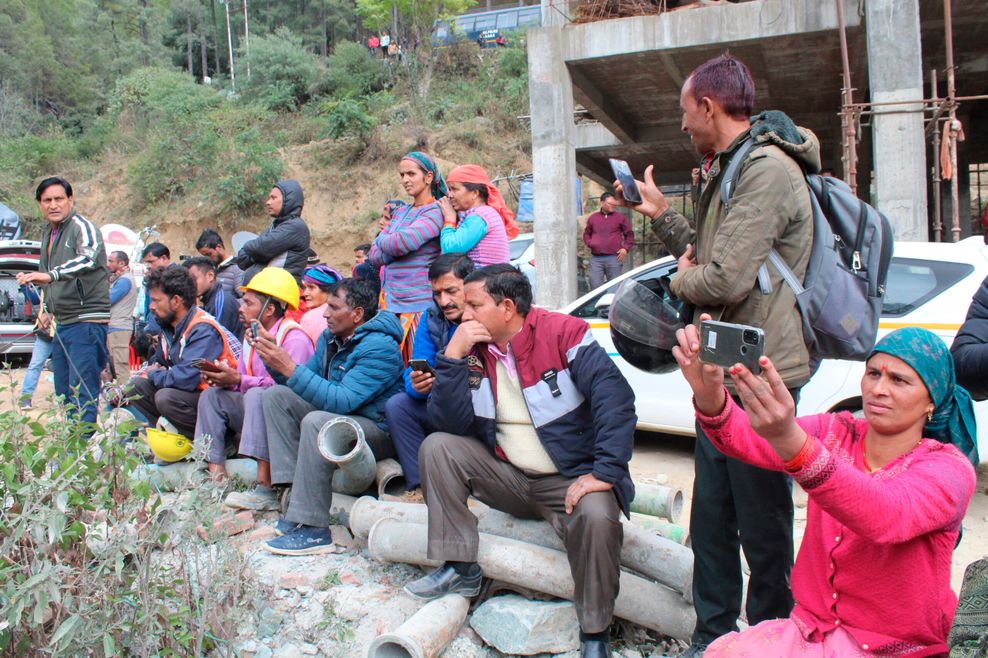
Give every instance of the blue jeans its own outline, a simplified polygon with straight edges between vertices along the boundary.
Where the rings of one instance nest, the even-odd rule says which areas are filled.
[[[63,396],[69,405],[69,412],[74,415],[78,413],[83,422],[96,423],[98,398],[101,386],[100,375],[107,362],[107,349],[106,345],[107,325],[87,322],[79,322],[73,324],[57,326],[52,355],[55,390],[56,395]]]
[[[407,488],[411,490],[422,485],[419,464],[419,450],[427,435],[433,432],[427,409],[427,400],[415,398],[403,392],[391,397],[386,403],[385,412],[388,421],[391,438],[405,477]]]
[[[21,398],[23,401],[30,402],[37,387],[42,369],[53,351],[53,342],[36,337],[34,343],[31,359],[23,381],[21,392]]]

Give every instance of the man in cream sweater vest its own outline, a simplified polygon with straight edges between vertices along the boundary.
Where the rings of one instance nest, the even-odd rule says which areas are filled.
[[[478,269],[464,279],[465,306],[460,324],[443,353],[436,356],[436,376],[428,403],[430,421],[439,431],[426,438],[419,453],[422,481],[429,512],[428,557],[444,563],[436,571],[407,585],[406,592],[428,600],[453,591],[470,597],[478,594],[483,573],[477,561],[478,537],[476,519],[465,504],[469,495],[514,516],[546,519],[556,529],[566,546],[575,586],[574,600],[581,629],[582,657],[587,658],[610,656],[608,633],[619,583],[622,530],[619,514],[626,513],[634,492],[628,468],[636,420],[633,391],[581,319],[532,307],[532,293],[527,278],[509,264],[497,264]]]

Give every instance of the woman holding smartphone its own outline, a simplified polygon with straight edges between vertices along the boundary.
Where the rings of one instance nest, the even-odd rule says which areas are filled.
[[[443,215],[437,201],[447,195],[446,184],[434,160],[423,152],[409,152],[401,159],[398,169],[402,187],[412,200],[412,204],[393,209],[390,221],[373,242],[369,255],[370,264],[384,267],[383,290],[387,308],[399,316],[404,333],[401,349],[406,364],[410,356],[415,330],[422,312],[432,303],[432,292],[428,277],[428,268],[440,253],[439,235],[443,224]]]
[[[795,418],[795,403],[769,357],[760,359],[761,378],[739,363],[728,369],[744,409],[726,392],[723,368],[699,362],[700,336],[692,324],[677,332],[678,345],[672,351],[693,391],[698,424],[722,453],[755,466],[789,473],[809,495],[806,529],[792,574],[792,593],[797,603],[789,618],[765,621],[743,631],[722,636],[707,648],[705,658],[741,655],[773,657],[927,656],[946,654],[948,634],[958,600],[950,588],[951,558],[976,481],[972,462],[978,463],[974,414],[970,396],[955,381],[953,361],[945,343],[933,333],[919,328],[900,329],[881,339],[867,361],[861,387],[864,420],[845,412]]]
[[[438,201],[443,213],[444,223],[440,238],[442,253],[466,253],[478,267],[510,261],[508,242],[519,234],[514,214],[506,205],[497,187],[493,185],[484,169],[477,165],[468,164],[456,168],[447,176],[448,196]]]

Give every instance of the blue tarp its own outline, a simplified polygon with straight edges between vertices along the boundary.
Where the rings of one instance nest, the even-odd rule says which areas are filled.
[[[528,177],[521,180],[520,185],[519,198],[519,202],[516,219],[520,222],[535,222],[534,209],[534,186],[532,178]],[[581,180],[578,176],[575,182],[577,215],[583,214],[582,205],[582,189]]]

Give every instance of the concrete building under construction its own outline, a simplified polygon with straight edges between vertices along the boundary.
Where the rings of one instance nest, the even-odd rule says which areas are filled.
[[[727,50],[748,64],[756,84],[756,110],[779,109],[820,136],[824,162],[891,218],[898,240],[955,240],[976,230],[986,200],[980,181],[988,184],[988,135],[982,127],[988,119],[988,14],[984,0],[705,0],[684,3],[673,0],[542,0],[543,26],[528,33],[539,302],[553,309],[576,298],[576,173],[610,186],[609,157],[626,159],[637,174],[653,163],[660,185],[687,184],[699,158],[680,129],[679,91],[687,75],[701,63]],[[610,18],[629,9],[642,15]]]

